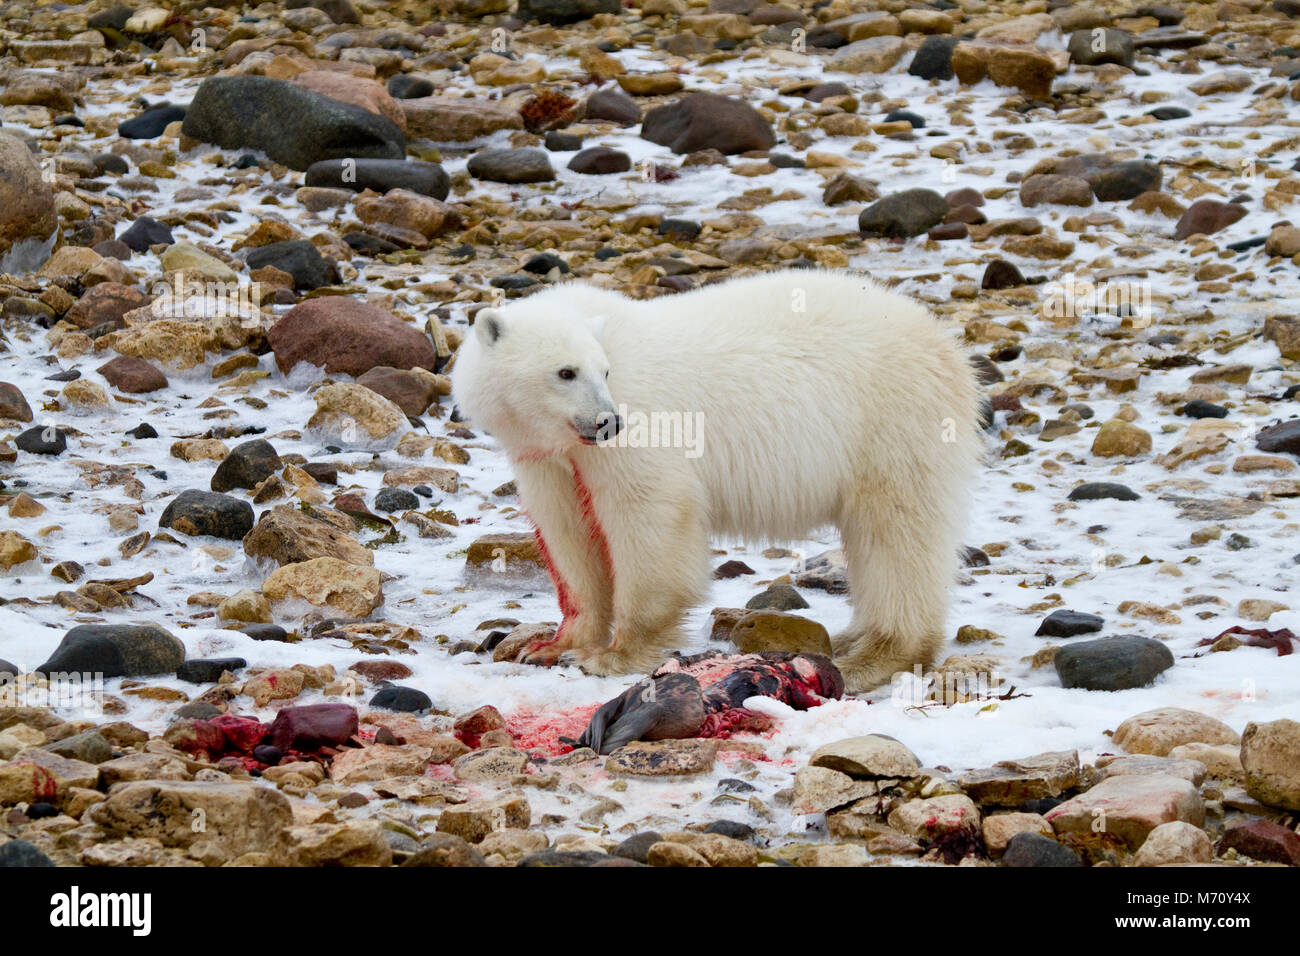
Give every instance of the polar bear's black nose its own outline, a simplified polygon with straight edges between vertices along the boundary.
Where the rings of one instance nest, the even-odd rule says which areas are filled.
[[[598,433],[602,440],[611,438],[619,433],[623,426],[622,418],[616,413],[606,412],[597,416],[596,421]]]

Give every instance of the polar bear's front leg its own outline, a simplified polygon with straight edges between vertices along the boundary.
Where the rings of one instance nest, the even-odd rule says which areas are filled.
[[[572,473],[566,461],[516,463],[516,476],[522,503],[534,524],[540,551],[553,581],[562,613],[562,621],[553,639],[529,644],[518,658],[522,662],[543,665],[555,664],[565,651],[603,645],[607,642],[612,618],[612,582],[603,541],[593,536],[590,524],[583,512]]]
[[[613,607],[614,635],[608,646],[579,654],[580,667],[591,674],[608,675],[652,671],[669,652],[686,642],[681,623],[688,608],[702,601],[709,580],[708,539],[700,508],[690,501],[666,500],[652,488],[605,503],[619,518],[602,524],[613,568]]]

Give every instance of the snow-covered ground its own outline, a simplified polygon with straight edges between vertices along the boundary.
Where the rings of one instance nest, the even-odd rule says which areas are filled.
[[[1212,522],[1183,519],[1170,495],[1206,500],[1250,498],[1281,475],[1232,473],[1232,459],[1255,450],[1246,433],[1223,452],[1170,472],[1154,460],[1179,442],[1186,422],[1155,394],[1181,392],[1196,367],[1151,372],[1137,391],[1114,397],[1098,386],[1085,396],[1068,376],[1078,363],[1022,356],[1000,366],[1008,378],[1044,371],[1107,421],[1126,403],[1156,442],[1152,452],[1126,464],[1090,455],[1093,428],[1045,444],[1015,428],[1032,453],[1001,460],[1002,439],[988,435],[988,461],[974,494],[967,544],[1004,543],[987,568],[968,569],[954,588],[948,633],[967,623],[1004,635],[993,644],[947,644],[943,654],[995,654],[1012,699],[915,708],[883,689],[802,713],[784,712],[775,731],[760,738],[767,760],[725,751],[711,777],[647,781],[620,791],[600,772],[583,783],[590,793],[614,797],[624,808],[605,818],[612,830],[631,822],[751,819],[740,803],[713,803],[717,778],[745,773],[766,803],[818,745],[847,736],[884,732],[906,743],[926,765],[960,770],[1049,750],[1077,748],[1085,761],[1111,749],[1106,732],[1130,715],[1161,706],[1187,707],[1234,726],[1300,715],[1300,658],[1252,646],[1210,655],[1196,644],[1239,622],[1237,602],[1260,597],[1290,605],[1265,625],[1300,630],[1294,595],[1300,507],[1296,498],[1269,498],[1252,514],[1226,519],[1221,539],[1192,547],[1189,533]],[[1292,312],[1300,283],[1289,261],[1271,268],[1259,247],[1221,259],[1255,278],[1233,281],[1230,293],[1199,293],[1187,244],[1171,240],[1173,221],[1106,203],[1087,210],[1021,207],[1009,176],[1063,150],[1128,148],[1164,164],[1166,183],[1196,160],[1246,171],[1242,158],[1255,158],[1255,175],[1216,181],[1225,192],[1250,195],[1249,215],[1213,238],[1217,246],[1264,234],[1283,215],[1261,208],[1267,170],[1289,167],[1295,147],[1263,153],[1296,133],[1294,117],[1247,126],[1263,70],[1246,92],[1199,97],[1185,89],[1188,78],[1163,69],[1123,79],[1124,95],[1102,100],[1107,122],[1071,127],[1043,109],[1019,115],[1000,108],[1009,93],[986,82],[954,93],[952,82],[934,87],[896,68],[881,77],[823,73],[816,56],[796,66],[759,57],[722,62],[685,74],[687,85],[794,108],[801,99],[752,89],[802,78],[843,80],[865,101],[874,92],[925,117],[928,126],[914,141],[872,137],[875,152],[852,152],[855,137],[819,138],[811,149],[846,157],[885,194],[907,188],[1008,187],[982,209],[990,220],[1032,214],[1059,230],[1066,215],[1114,210],[1124,225],[1092,227],[1067,261],[1017,262],[1025,273],[1059,280],[1078,266],[1141,268],[1156,305],[1155,325],[1127,340],[1139,360],[1161,352],[1142,340],[1170,327],[1224,339],[1258,328],[1265,314]],[[118,399],[108,414],[43,413],[38,406],[62,386],[45,378],[67,364],[53,360],[41,331],[9,322],[0,379],[18,385],[42,422],[74,429],[67,453],[54,460],[20,453],[4,482],[37,498],[48,510],[38,517],[5,520],[56,560],[79,560],[92,578],[154,574],[129,611],[105,614],[105,621],[158,621],[182,639],[191,657],[242,656],[256,667],[332,664],[341,672],[361,656],[349,644],[324,638],[288,644],[251,641],[185,602],[192,593],[256,588],[263,577],[234,542],[190,540],[188,548],[162,543],[123,561],[105,515],[110,506],[140,504],[140,529],[153,531],[173,493],[207,486],[215,463],[169,457],[171,442],[223,424],[258,424],[278,451],[361,466],[339,481],[372,499],[386,467],[413,463],[392,453],[327,455],[303,428],[315,407],[301,380],[286,381],[269,354],[261,357],[262,382],[234,392],[211,379],[211,362],[185,372],[169,369],[170,387],[149,397]],[[484,620],[558,621],[559,611],[549,585],[501,587],[463,583],[464,549],[480,534],[529,530],[524,518],[490,492],[511,477],[508,463],[489,437],[467,443],[472,461],[460,469],[463,490],[442,500],[463,521],[452,539],[427,541],[403,526],[404,541],[375,549],[375,566],[387,575],[382,619],[417,628],[424,637],[402,660],[439,709],[456,714],[490,703],[507,715],[562,713],[612,698],[636,678],[594,678],[568,667],[547,670],[448,653],[443,643],[471,639]],[[473,194],[518,199],[518,206],[631,201],[636,209],[701,220],[717,217],[719,200],[759,186],[803,195],[756,209],[768,227],[855,232],[858,206],[824,207],[821,179],[812,169],[787,168],[750,180],[719,166],[691,168],[670,183],[571,174],[556,153],[557,186],[518,187],[472,182]],[[1147,688],[1110,693],[1062,689],[1052,666],[1032,668],[1028,660],[1051,641],[1033,633],[1055,606],[1103,614],[1106,634],[1143,634],[1165,640],[1178,662]],[[869,240],[848,251],[852,265],[927,300],[949,318],[977,305],[949,299],[954,284],[979,280],[985,261],[967,242],[891,244]],[[98,616],[75,614],[48,601],[62,586],[42,566],[0,579],[0,598],[33,600],[0,607],[0,656],[30,668],[44,660],[70,626]],[[1300,375],[1279,365],[1276,345],[1256,339],[1204,359],[1255,366],[1247,386],[1226,385],[1233,419],[1256,429],[1298,411],[1294,401],[1264,405],[1255,396],[1278,395]],[[718,539],[716,561],[742,559],[757,575],[714,582],[708,602],[691,613],[692,651],[706,648],[709,608],[742,606],[770,580],[791,571],[791,561]],[[309,234],[329,225],[295,205],[257,205],[270,176],[253,170],[234,219],[209,236],[175,228],[176,238],[228,246],[265,215],[280,216]],[[982,317],[1025,324],[1021,344],[1066,343],[1087,358],[1112,341],[1113,319],[1060,331],[1027,306],[983,305]],[[130,115],[132,94],[186,102],[195,82],[149,79],[131,87],[89,86],[86,115]],[[204,187],[212,198],[174,201],[175,193],[216,172],[201,146],[146,198],[155,216],[224,199],[220,187]],[[450,267],[433,256],[417,275],[426,284],[458,274],[471,286],[510,268],[488,258]],[[119,486],[89,484],[78,465],[87,461],[132,466],[146,493],[137,503]],[[1193,111],[1187,120],[1127,126],[1115,121],[1150,109],[1139,97],[1152,90]],[[642,160],[677,164],[668,151],[639,138],[635,128],[588,137]],[[1065,502],[1080,480],[1123,482],[1143,495],[1140,501]],[[847,598],[801,588],[812,617],[835,633],[849,618]],[[155,732],[167,724],[175,705],[128,696],[127,719]],[[384,279],[412,274],[411,268],[358,260],[357,286],[385,295]],[[416,288],[392,293],[396,306],[421,317],[441,302]],[[1161,606],[1177,616],[1166,624],[1119,613],[1126,600]],[[831,531],[809,541],[780,543],[811,557],[838,544]],[[927,154],[932,145],[962,142],[964,161],[953,168]],[[993,138],[998,129],[1033,137],[1036,147],[1012,154]],[[620,55],[629,70],[662,68],[661,62],[633,50]],[[76,361],[86,380],[106,384],[94,369],[111,355],[100,353]],[[72,134],[60,151],[105,149],[89,134]],[[146,420],[160,432],[155,440],[126,439],[125,431]],[[534,815],[560,807],[559,793],[539,790]],[[776,832],[800,830],[787,810],[774,806]],[[129,263],[145,278],[162,273],[148,254]],[[1021,398],[1047,421],[1062,403]],[[227,401],[233,417],[209,419],[211,396]],[[1250,538],[1250,548],[1230,550],[1224,542],[1232,532]],[[948,116],[961,103],[971,124],[954,127]],[[1179,318],[1204,311],[1212,318],[1184,328]],[[465,168],[464,156],[444,161],[453,178]],[[576,69],[576,60],[555,59],[549,70]],[[266,401],[261,411],[238,403],[246,395]],[[460,304],[452,303],[453,326],[464,322]]]

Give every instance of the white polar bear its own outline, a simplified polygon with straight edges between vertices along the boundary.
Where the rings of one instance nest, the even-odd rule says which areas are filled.
[[[461,412],[500,442],[514,464],[521,502],[534,523],[557,590],[564,619],[553,641],[529,647],[527,660],[548,664],[568,650],[588,672],[604,674],[649,671],[685,639],[680,627],[686,610],[704,599],[710,579],[710,535],[756,542],[797,540],[828,524],[839,527],[854,608],[851,626],[832,641],[848,689],[861,692],[889,680],[895,672],[930,663],[943,641],[947,602],[981,448],[976,380],[964,353],[921,304],[845,272],[790,270],[747,277],[642,302],[573,281],[477,314],[473,331],[458,350],[451,378]],[[631,422],[653,420],[700,424],[692,449],[634,437]]]

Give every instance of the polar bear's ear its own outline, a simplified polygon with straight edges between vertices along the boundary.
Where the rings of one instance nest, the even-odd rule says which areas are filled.
[[[479,311],[475,317],[474,327],[481,343],[486,346],[491,346],[499,340],[504,331],[505,326],[504,317],[501,312],[495,309],[487,308]]]

